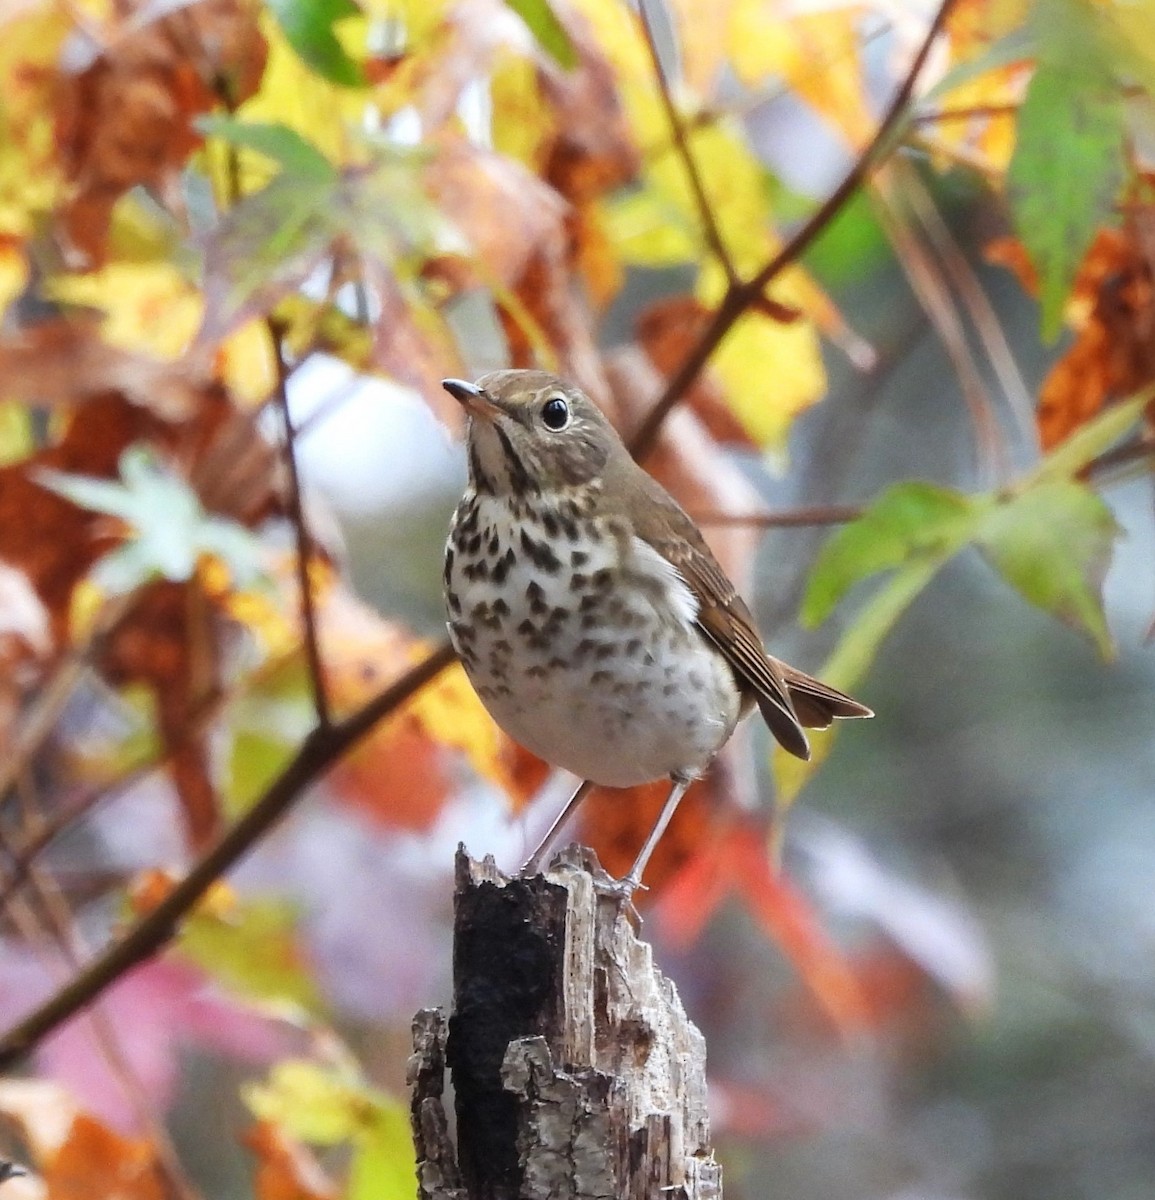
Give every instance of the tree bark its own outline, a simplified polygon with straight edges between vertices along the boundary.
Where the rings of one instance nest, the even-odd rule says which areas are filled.
[[[543,876],[507,879],[489,859],[476,863],[459,848],[455,897],[454,1012],[447,1022],[439,1010],[423,1010],[415,1019],[410,1081],[421,1200],[713,1200],[721,1195],[721,1170],[709,1147],[704,1038],[686,1016],[673,985],[654,967],[651,947],[636,936],[612,882],[590,851],[575,846],[560,856]],[[457,1121],[455,1150],[442,1098],[446,1061],[451,1069]]]

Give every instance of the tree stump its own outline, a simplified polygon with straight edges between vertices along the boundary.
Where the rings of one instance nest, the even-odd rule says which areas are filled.
[[[476,863],[459,847],[456,865],[453,1014],[447,1021],[439,1009],[417,1014],[409,1076],[421,1200],[710,1200],[721,1195],[721,1169],[709,1149],[704,1038],[687,1017],[673,986],[654,965],[650,946],[637,937],[610,880],[590,850],[571,846],[540,876],[508,879],[488,859]],[[451,1069],[457,1121],[455,1151],[442,1099],[446,1062]]]

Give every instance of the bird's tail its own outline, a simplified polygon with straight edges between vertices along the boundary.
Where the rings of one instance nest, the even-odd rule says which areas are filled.
[[[844,693],[786,664],[781,664],[781,670],[795,712],[801,725],[808,728],[824,729],[828,727],[834,719],[868,718],[874,715],[872,710]]]

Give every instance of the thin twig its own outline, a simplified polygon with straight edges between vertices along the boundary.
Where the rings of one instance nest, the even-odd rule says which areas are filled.
[[[392,712],[455,659],[452,648],[445,642],[379,695],[344,720],[314,729],[258,802],[208,849],[162,901],[101,953],[76,978],[0,1037],[0,1070],[6,1069],[62,1024],[84,1008],[127,971],[154,955],[174,936],[178,924],[218,878],[231,868],[301,796],[305,788],[319,777],[379,721]]]
[[[317,615],[309,568],[312,555],[312,542],[304,513],[301,484],[295,449],[295,431],[289,406],[287,384],[289,375],[283,349],[283,331],[272,317],[266,323],[277,372],[277,389],[276,398],[283,428],[285,460],[289,477],[289,509],[296,540],[296,572],[303,627],[306,658],[313,702],[319,725],[326,729],[332,722],[319,639]]]
[[[674,146],[683,164],[708,246],[724,272],[730,286],[736,286],[740,281],[735,267],[723,240],[714,211],[707,196],[701,176],[687,137],[685,127],[674,101],[661,61],[645,0],[639,0],[638,11],[665,113],[672,133]]]
[[[897,90],[874,136],[836,187],[796,234],[747,282],[727,289],[709,324],[669,381],[664,391],[630,441],[630,449],[637,458],[642,459],[652,450],[657,434],[668,411],[678,403],[735,322],[762,294],[768,284],[787,266],[795,261],[825,229],[860,187],[869,173],[889,149],[892,137],[905,115],[914,87],[934,43],[957,0],[943,0],[902,83]]]
[[[1026,444],[1037,447],[1037,433],[1033,402],[995,310],[975,273],[915,168],[911,167],[901,173],[902,196],[936,250],[946,272],[968,313],[1003,391],[1010,411]]]
[[[1007,450],[988,390],[975,362],[958,305],[938,264],[920,238],[909,215],[898,201],[903,191],[889,171],[879,175],[875,211],[895,250],[906,277],[954,367],[964,404],[971,418],[979,470],[987,486],[1002,486],[1009,476],[1009,464]]]
[[[1105,477],[1113,481],[1115,472],[1142,460],[1155,456],[1155,441],[1145,429],[1141,429],[1135,437],[1108,450],[1086,465],[1080,473],[1080,478]]]
[[[124,1051],[118,1032],[109,1015],[100,1004],[95,1004],[88,1015],[96,1043],[153,1146],[157,1166],[172,1200],[196,1200],[198,1193],[187,1176],[171,1138]],[[34,867],[30,879],[31,900],[13,910],[14,919],[22,908],[26,914],[25,925],[38,926],[54,943],[67,968],[73,973],[81,969],[84,948],[76,922],[61,892],[40,869]]]
[[[737,526],[757,528],[792,528],[843,524],[855,520],[862,515],[863,507],[854,505],[817,505],[776,512],[739,514],[711,511],[690,513],[698,525],[723,526]]]
[[[976,105],[951,109],[939,109],[912,115],[912,123],[920,125],[945,123],[980,118],[990,118],[1017,114],[1021,105],[1017,103]]]
[[[6,877],[0,890],[0,914],[4,911],[26,879],[32,865],[53,841],[76,822],[100,806],[115,800],[151,773],[170,768],[179,743],[146,756],[143,760],[127,768],[116,778],[102,787],[95,788],[68,807],[46,819],[34,833],[15,846],[3,846]],[[187,738],[201,737],[228,702],[225,696],[215,696],[188,719],[184,732]]]
[[[100,614],[86,641],[68,652],[59,662],[29,712],[0,763],[0,798],[6,796],[14,781],[23,774],[56,727],[56,722],[85,671],[129,610],[136,595],[135,591],[110,599]]]

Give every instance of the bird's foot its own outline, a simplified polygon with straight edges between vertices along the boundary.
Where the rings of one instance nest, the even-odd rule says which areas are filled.
[[[642,928],[644,921],[634,902],[633,898],[636,892],[649,890],[641,881],[633,877],[632,872],[621,879],[612,879],[602,885],[602,890],[614,900],[620,910],[635,926],[639,932]]]

